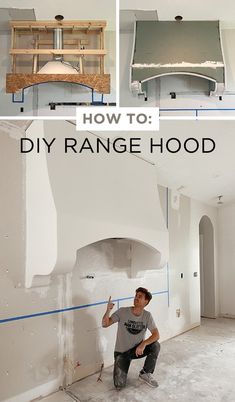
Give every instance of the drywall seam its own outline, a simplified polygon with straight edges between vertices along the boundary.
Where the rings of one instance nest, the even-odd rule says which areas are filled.
[[[217,84],[216,80],[209,76],[210,75],[205,75],[197,73],[184,71],[171,71],[173,72],[169,72],[159,73],[153,76],[151,76],[141,80],[140,82],[143,83],[153,80],[153,79],[165,76],[186,75],[196,77],[203,78],[210,81],[215,82],[213,83]]]
[[[224,63],[217,61],[206,61],[202,63],[192,63],[181,61],[183,62],[177,63],[168,63],[164,64],[158,63],[149,63],[151,64],[143,63],[135,63],[130,67],[137,68],[160,68],[165,67],[163,68],[182,67],[197,67],[208,68],[208,67],[216,69],[216,68],[220,67],[224,67]]]
[[[82,309],[92,307],[99,305],[107,304],[107,300],[103,301],[102,301],[94,303],[82,305],[63,308],[55,310],[51,310],[32,314],[26,315],[17,316],[3,319],[0,320],[0,324],[2,324],[8,322],[20,320],[25,319],[34,318],[36,317],[49,315],[67,312],[70,311]],[[113,302],[118,302],[126,300],[130,300],[133,299],[133,296],[129,296],[131,297],[127,297],[115,299],[114,298]],[[168,293],[168,290],[164,290],[162,291],[156,292],[152,292],[152,295],[159,295]]]

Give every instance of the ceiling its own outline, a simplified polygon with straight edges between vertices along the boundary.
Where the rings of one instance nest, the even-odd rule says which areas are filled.
[[[176,154],[165,153],[154,157],[157,167],[159,183],[176,189],[183,187],[180,193],[202,201],[212,205],[217,205],[218,195],[223,195],[223,199],[224,203],[235,202],[235,160],[234,156],[235,144],[235,121],[183,121],[179,122],[173,121],[170,122],[160,122],[160,128],[159,135],[165,139],[176,137],[184,141],[190,137],[196,138],[201,142],[202,137],[212,138],[216,144],[216,149],[211,153],[204,154],[200,152],[190,154],[183,151]]]
[[[104,135],[112,138],[121,137],[141,137],[141,154],[136,155],[148,161],[156,164],[158,184],[177,190],[178,188],[180,193],[213,206],[217,206],[218,196],[223,194],[223,199],[224,205],[235,201],[235,121],[160,121],[160,132],[155,132],[135,133],[130,132],[110,133]],[[199,151],[195,153],[188,153],[183,150],[177,153],[169,153],[164,147],[164,152],[155,151],[151,154],[149,150],[150,137],[155,143],[159,142],[161,137],[164,145],[169,138],[177,137],[182,143],[189,137],[197,138],[200,144],[203,137],[212,138],[216,144],[215,152],[203,154]],[[132,157],[137,157],[133,153]]]
[[[176,15],[181,15],[186,20],[220,20],[226,22],[235,21],[235,4],[234,0],[227,0],[224,2],[217,0],[199,0],[196,2],[192,2],[188,0],[144,0],[120,0],[120,10],[157,10],[159,20],[173,20]]]
[[[83,2],[72,0],[57,0],[53,2],[46,0],[1,0],[1,8],[10,8],[12,9],[16,8],[29,9],[35,9],[36,20],[47,20],[54,19],[55,15],[59,14],[63,15],[65,19],[77,20],[81,19],[87,20],[91,19],[102,20],[107,20],[107,28],[110,30],[115,30],[116,20],[116,10],[115,1],[106,0],[102,0],[99,2],[96,0],[87,0]]]

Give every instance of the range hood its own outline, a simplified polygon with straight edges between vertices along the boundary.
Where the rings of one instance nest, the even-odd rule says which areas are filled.
[[[92,257],[86,263],[88,272],[104,271],[107,260],[115,262],[119,259],[119,268],[125,261],[120,261],[122,256],[129,260],[131,274],[135,277],[164,267],[168,261],[169,249],[169,235],[159,197],[156,173],[156,167],[142,159],[128,153],[107,152],[101,149],[99,154],[92,155],[87,150],[78,154],[73,152],[64,153],[64,144],[67,138],[69,143],[81,144],[88,141],[95,148],[97,136],[87,132],[81,132],[77,135],[74,125],[65,121],[56,121],[50,122],[34,121],[27,130],[26,135],[31,141],[44,143],[43,138],[50,144],[57,133],[53,149],[48,155],[44,146],[36,156],[34,151],[24,154],[25,168],[26,233],[25,238],[26,271],[25,280],[26,287],[46,285],[53,275],[72,272],[78,257],[78,270],[82,267],[79,263],[85,254]],[[96,250],[94,259],[92,250]]]
[[[154,79],[162,76],[178,74],[196,76],[208,80],[210,95],[222,95],[225,85],[224,63],[220,39],[219,21],[137,21],[135,27],[133,52],[131,66],[131,90],[140,94],[146,93],[147,82]]]

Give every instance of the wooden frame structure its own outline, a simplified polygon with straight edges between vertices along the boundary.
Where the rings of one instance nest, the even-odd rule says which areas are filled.
[[[76,21],[71,20],[67,21],[10,21],[12,33],[10,54],[12,59],[11,68],[12,72],[6,75],[6,93],[14,93],[32,85],[55,81],[70,82],[86,86],[102,94],[110,93],[110,74],[105,74],[104,69],[104,58],[107,52],[104,48],[104,32],[106,25],[106,21]],[[68,61],[76,62],[79,70],[79,74],[57,74],[38,74],[40,64],[50,61],[55,56],[63,56]],[[55,28],[61,28],[64,34],[63,49],[53,49],[53,33]],[[94,61],[95,71],[91,73],[86,65],[87,58]],[[26,73],[20,69],[19,64],[23,62],[25,70],[25,59],[27,62],[29,71]],[[91,48],[90,44],[91,40],[96,43],[96,48]],[[26,43],[30,47],[22,46],[22,41]]]

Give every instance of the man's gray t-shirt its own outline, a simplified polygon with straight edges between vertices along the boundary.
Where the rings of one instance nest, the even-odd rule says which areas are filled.
[[[115,349],[116,352],[120,352],[122,353],[132,348],[141,342],[144,338],[147,328],[151,331],[155,329],[156,325],[150,312],[145,310],[144,309],[140,316],[137,316],[132,313],[132,307],[123,307],[114,312],[110,318],[111,318],[114,323],[118,321],[118,328]]]

